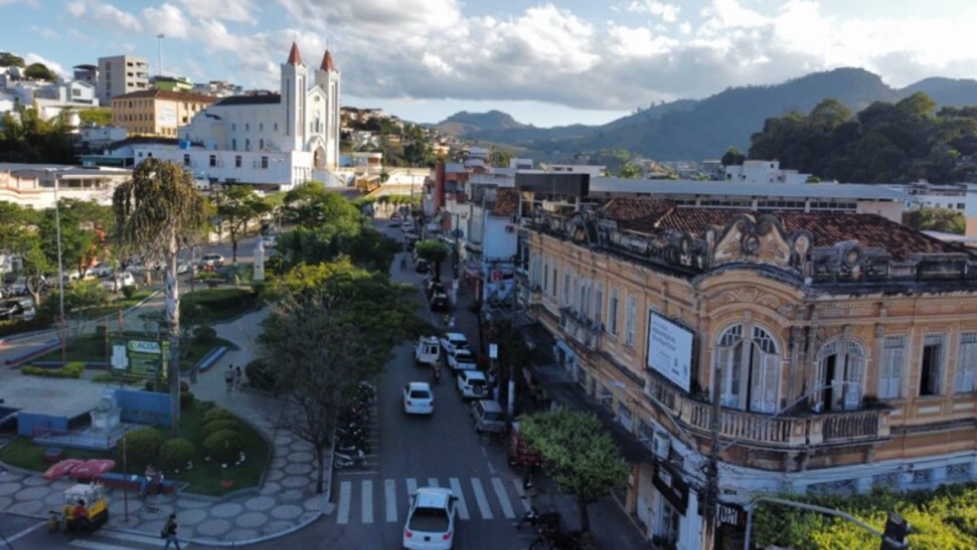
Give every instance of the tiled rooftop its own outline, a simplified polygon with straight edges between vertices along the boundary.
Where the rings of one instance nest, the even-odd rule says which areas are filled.
[[[518,213],[519,201],[519,193],[516,188],[508,187],[501,187],[496,189],[496,197],[493,209],[490,215],[497,216],[510,216]]]
[[[790,234],[804,228],[812,234],[814,248],[830,247],[839,242],[857,240],[864,247],[875,247],[884,249],[897,261],[909,259],[913,254],[959,253],[965,250],[958,245],[941,241],[878,215],[837,212],[779,212],[771,214],[780,220],[786,233]],[[666,201],[647,199],[617,199],[606,203],[604,211],[608,218],[618,221],[622,228],[643,232],[668,229],[686,232],[701,238],[710,227],[723,228],[732,219],[745,213],[757,215],[741,209],[723,209],[678,207]]]

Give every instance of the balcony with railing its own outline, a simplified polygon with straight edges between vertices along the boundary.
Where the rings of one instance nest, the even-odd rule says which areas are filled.
[[[582,314],[568,307],[560,308],[559,327],[564,334],[578,343],[588,350],[593,351],[597,351],[599,344],[600,328],[597,323],[587,318]]]
[[[720,439],[727,442],[734,441],[740,446],[769,449],[798,449],[813,446],[841,446],[862,444],[885,440],[890,436],[890,409],[886,408],[818,414],[806,412],[775,415],[749,412],[723,407],[719,424]],[[652,372],[646,374],[645,397],[657,406],[666,410],[672,418],[690,432],[708,438],[712,432],[713,403],[694,398]]]

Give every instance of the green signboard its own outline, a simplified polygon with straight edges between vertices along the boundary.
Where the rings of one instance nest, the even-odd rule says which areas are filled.
[[[110,363],[113,373],[122,374],[148,379],[166,379],[166,369],[169,353],[169,341],[162,341],[138,339],[112,341],[112,352]]]

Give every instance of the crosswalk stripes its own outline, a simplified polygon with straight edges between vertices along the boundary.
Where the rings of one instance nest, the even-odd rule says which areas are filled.
[[[91,550],[130,550],[159,549],[162,541],[159,537],[101,529],[95,533],[84,538],[75,538],[66,544],[70,547]],[[181,548],[190,548],[190,542],[181,540]]]
[[[469,520],[470,516],[461,486],[460,481],[456,478],[449,479],[449,484],[452,491],[458,498],[457,507],[458,517],[462,520]]]
[[[384,488],[386,508],[386,522],[397,522],[397,513],[396,490],[395,480],[388,479],[384,481]]]
[[[514,519],[515,515],[514,511],[507,497],[504,485],[500,478],[494,477],[492,480],[492,484],[498,498],[503,511],[504,516],[509,519]]]
[[[512,479],[511,481],[515,490],[516,494],[519,495],[519,499],[522,504],[524,511],[527,512],[531,509],[531,505],[529,500],[524,493],[523,488],[523,482],[517,479]]]
[[[493,519],[493,515],[490,507],[480,479],[476,478],[472,478],[471,481],[472,487],[481,516],[485,519]]]
[[[408,500],[402,495],[398,498],[399,486],[407,489],[407,495],[412,494],[421,486],[450,488],[457,499],[457,516],[460,521],[505,519],[512,520],[529,508],[529,503],[522,498],[521,487],[517,480],[511,480],[511,486],[501,477],[460,479],[452,477],[447,479],[429,478],[425,479],[407,478],[402,481],[387,478],[381,482],[368,479],[353,478],[340,480],[336,522],[342,525],[354,522],[369,524],[382,521],[393,523],[403,519],[397,511],[405,509]],[[514,505],[513,499],[520,502],[521,506]]]

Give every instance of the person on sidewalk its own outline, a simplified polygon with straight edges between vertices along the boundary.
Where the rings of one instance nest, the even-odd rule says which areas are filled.
[[[234,376],[233,380],[234,390],[240,392],[242,382],[243,374],[240,364],[234,368]]]
[[[157,493],[162,489],[163,474],[150,463],[146,468],[144,476],[140,483],[140,497],[146,496],[150,489],[155,489]]]
[[[232,364],[228,364],[228,366],[224,373],[224,377],[226,385],[226,391],[230,393],[233,389],[234,379],[235,373],[234,368]]]
[[[162,533],[165,537],[166,542],[162,550],[166,550],[170,547],[171,543],[175,544],[176,550],[182,550],[177,536],[178,527],[175,513],[171,513],[163,529]]]

